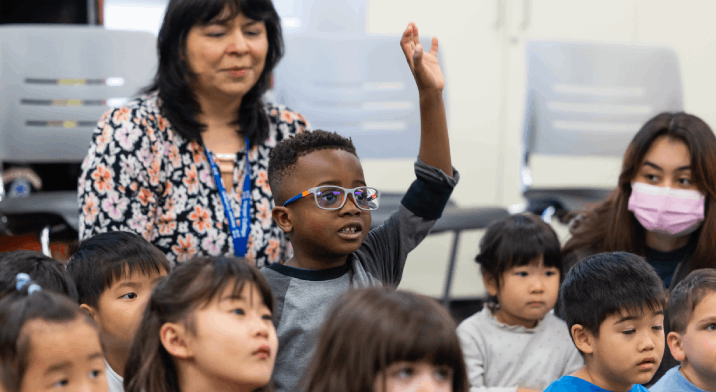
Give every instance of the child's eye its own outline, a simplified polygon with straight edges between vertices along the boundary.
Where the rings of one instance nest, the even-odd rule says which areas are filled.
[[[447,368],[437,369],[436,373],[439,379],[443,380],[444,381],[452,378],[452,373],[451,369]]]
[[[262,319],[265,320],[272,321],[272,315],[270,314],[266,314],[262,316]]]
[[[246,31],[244,34],[248,36],[259,36],[260,34],[260,32],[258,31]]]
[[[546,274],[546,276],[553,276],[557,274],[557,272],[553,271],[547,271]]]
[[[396,374],[399,378],[403,378],[404,379],[412,377],[414,374],[414,370],[413,368],[408,366],[400,369],[396,372]]]
[[[716,323],[713,323],[706,325],[705,329],[711,331],[716,331]]]
[[[121,298],[128,299],[133,299],[137,298],[137,294],[132,292],[133,293],[128,293],[122,296]]]
[[[93,379],[98,378],[102,373],[102,371],[100,370],[92,370],[89,375],[90,377],[88,378]]]
[[[679,181],[680,184],[683,185],[690,185],[692,183],[691,179],[687,178],[680,178]]]
[[[658,176],[653,174],[646,174],[644,177],[648,179],[648,180],[653,182],[658,180]]]
[[[522,277],[526,277],[528,276],[528,272],[522,271],[517,271],[519,272],[515,272],[515,275]]]
[[[663,325],[655,325],[657,326],[653,326],[652,329],[655,330],[663,330]]]
[[[245,313],[243,309],[239,308],[235,309],[234,309],[231,311],[235,314],[240,315],[245,315]]]
[[[631,335],[635,333],[637,331],[634,329],[628,329],[630,330],[626,330],[622,332],[623,334],[627,335]]]
[[[62,388],[68,385],[69,384],[69,380],[67,379],[63,379],[54,383],[53,387],[56,388]]]

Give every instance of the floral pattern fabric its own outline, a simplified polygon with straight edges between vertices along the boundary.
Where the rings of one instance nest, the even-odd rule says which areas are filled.
[[[80,240],[108,231],[130,231],[139,234],[163,251],[172,263],[185,261],[196,255],[233,255],[233,243],[223,206],[203,146],[196,142],[191,142],[174,132],[170,124],[160,113],[160,102],[156,93],[134,99],[124,107],[108,110],[98,122],[78,183],[78,195],[80,210]],[[260,267],[290,257],[290,244],[282,231],[273,220],[271,212],[274,206],[267,173],[270,150],[280,141],[311,128],[303,116],[278,105],[265,104],[270,122],[269,138],[261,145],[251,147],[249,154],[252,188],[250,230],[246,258]],[[237,219],[240,212],[241,196],[246,162],[243,150],[237,154],[234,163],[233,184],[224,184]]]

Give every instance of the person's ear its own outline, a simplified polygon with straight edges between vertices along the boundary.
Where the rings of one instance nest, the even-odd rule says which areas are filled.
[[[484,287],[485,285],[486,290],[490,296],[496,297],[498,292],[498,283],[495,277],[491,274],[484,272],[482,272],[482,276]]]
[[[159,334],[161,343],[167,352],[174,357],[185,359],[191,358],[193,356],[193,352],[188,344],[188,332],[184,326],[176,323],[164,323],[160,329]]]
[[[290,233],[293,229],[291,218],[289,211],[287,207],[279,206],[275,206],[272,211],[272,215],[274,220],[281,229],[286,233]]]
[[[680,362],[687,358],[686,357],[683,347],[683,342],[681,334],[673,331],[667,335],[667,343],[670,351],[675,360]]]
[[[99,323],[98,322],[97,318],[98,314],[95,308],[89,305],[85,304],[80,304],[80,310],[87,314],[95,323]]]
[[[586,330],[581,324],[576,324],[572,326],[571,331],[570,331],[574,342],[577,349],[585,354],[591,354],[594,352],[594,348],[595,338],[593,334]]]

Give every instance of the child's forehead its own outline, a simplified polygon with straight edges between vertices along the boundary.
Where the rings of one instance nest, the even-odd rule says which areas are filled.
[[[129,267],[125,266],[120,274],[116,275],[107,289],[110,290],[129,285],[148,283],[156,284],[160,280],[168,274],[168,271],[160,268],[159,271],[151,270],[152,271],[147,271],[137,268],[132,271]]]
[[[606,317],[603,323],[612,325],[630,321],[637,322],[646,321],[650,321],[656,317],[665,315],[663,307],[659,305],[655,307],[645,305],[642,306],[624,307]]]
[[[347,151],[336,149],[322,149],[307,154],[298,158],[293,170],[293,174],[289,178],[300,180],[302,186],[310,187],[317,186],[324,182],[335,182],[344,181],[351,184],[356,183],[365,183],[364,175],[360,161],[357,156]]]

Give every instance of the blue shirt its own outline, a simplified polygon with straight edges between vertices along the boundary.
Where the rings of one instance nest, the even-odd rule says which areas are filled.
[[[597,392],[612,392],[599,387],[585,380],[572,376],[563,376],[549,385],[544,392],[580,392],[584,391]],[[648,390],[641,385],[635,383],[630,391],[631,392],[648,392]]]
[[[666,372],[662,378],[649,389],[652,392],[678,392],[682,391],[689,392],[705,392],[705,391],[697,387],[687,380],[679,370],[681,366],[676,366]]]

